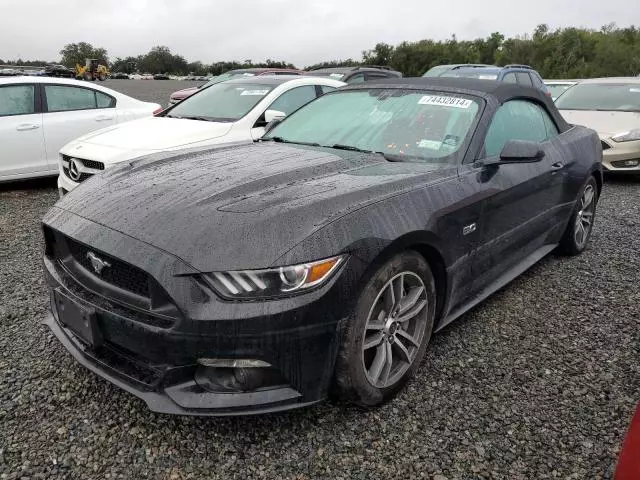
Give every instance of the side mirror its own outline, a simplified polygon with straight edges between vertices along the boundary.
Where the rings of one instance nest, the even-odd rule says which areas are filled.
[[[268,123],[265,127],[265,134],[270,131],[283,121],[284,118],[275,118],[275,119]]]
[[[280,111],[274,110],[266,110],[264,114],[264,119],[267,124],[277,119],[281,120],[285,118],[286,117],[286,113]]]
[[[483,166],[520,163],[533,163],[541,161],[544,158],[545,154],[539,143],[533,141],[521,140],[511,140],[506,143],[501,152],[499,158],[487,159],[482,161]]]
[[[500,155],[500,158],[503,163],[516,163],[520,162],[527,163],[538,162],[544,158],[545,154],[539,143],[531,141],[519,140],[511,140],[506,143]]]

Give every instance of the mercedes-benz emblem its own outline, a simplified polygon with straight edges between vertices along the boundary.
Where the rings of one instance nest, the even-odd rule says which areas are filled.
[[[100,275],[104,268],[110,267],[111,265],[109,262],[105,261],[100,258],[94,253],[90,251],[86,256],[90,261],[93,268],[97,275]]]
[[[75,158],[71,158],[69,162],[69,177],[73,180],[77,182],[80,179],[81,175],[80,168],[81,164]]]

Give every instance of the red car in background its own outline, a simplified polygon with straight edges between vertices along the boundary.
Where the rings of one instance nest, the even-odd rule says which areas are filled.
[[[169,106],[173,105],[195,93],[201,89],[233,78],[239,78],[245,76],[280,75],[300,75],[305,72],[294,69],[272,68],[250,68],[248,69],[241,69],[231,70],[214,77],[206,83],[197,87],[191,87],[177,91],[171,94],[169,101]]]

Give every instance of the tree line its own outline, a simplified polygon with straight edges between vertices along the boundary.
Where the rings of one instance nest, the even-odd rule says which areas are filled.
[[[395,46],[380,42],[369,50],[363,51],[360,59],[332,60],[305,67],[307,69],[336,66],[355,65],[376,65],[389,66],[401,72],[406,76],[420,76],[431,67],[442,64],[461,63],[479,63],[499,65],[516,64],[526,64],[532,66],[545,78],[585,78],[605,76],[627,76],[640,74],[640,30],[634,26],[619,28],[614,24],[605,25],[599,30],[569,27],[552,30],[545,24],[538,26],[533,33],[509,38],[498,32],[493,33],[487,37],[473,40],[458,40],[454,34],[449,40],[439,41],[428,39],[412,42],[403,42]],[[207,64],[200,61],[188,62],[183,56],[172,53],[167,46],[155,46],[146,54],[113,59],[110,64],[107,49],[84,42],[67,44],[60,52],[60,63],[72,68],[77,63],[84,64],[86,58],[95,58],[110,66],[111,71],[129,73],[138,72],[207,75],[217,75],[231,69],[264,67],[281,68],[295,68],[293,64],[285,61],[268,60],[256,63],[249,59],[241,61],[224,61]],[[18,60],[7,64],[39,66],[52,62]]]

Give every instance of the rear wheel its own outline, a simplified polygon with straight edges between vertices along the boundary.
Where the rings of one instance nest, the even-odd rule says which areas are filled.
[[[598,188],[595,178],[591,176],[582,189],[571,218],[560,242],[559,249],[560,253],[571,256],[580,254],[585,249],[591,234],[595,218],[596,208],[598,197]]]
[[[361,405],[370,406],[380,404],[392,398],[413,374],[423,358],[433,328],[436,298],[434,278],[425,259],[416,252],[405,252],[394,257],[377,270],[364,288],[358,300],[355,312],[350,319],[344,333],[336,366],[335,385],[338,396],[342,399]]]
[[[104,73],[100,73],[99,77],[97,78],[101,81],[105,81],[106,79],[106,75]]]

